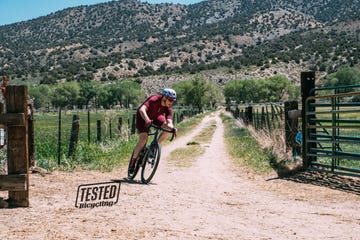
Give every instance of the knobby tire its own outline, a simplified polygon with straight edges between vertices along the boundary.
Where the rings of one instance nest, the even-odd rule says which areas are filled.
[[[156,149],[153,156],[152,153],[152,149],[153,147],[150,148],[148,152],[142,167],[141,178],[142,183],[146,184],[150,182],[154,175],[156,171],[159,164],[160,159],[161,151],[159,143],[158,143],[154,146],[156,146]]]

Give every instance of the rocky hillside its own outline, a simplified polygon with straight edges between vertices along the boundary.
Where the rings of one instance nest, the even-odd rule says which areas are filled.
[[[186,78],[191,74],[200,74],[221,84],[232,78],[243,78],[268,76],[278,73],[284,74],[295,81],[303,70],[315,70],[325,74],[343,65],[359,65],[360,9],[360,0],[345,1],[329,0],[210,0],[191,5],[169,4],[149,4],[134,0],[120,0],[101,4],[71,8],[32,20],[0,27],[0,73],[9,75],[12,81],[29,81],[37,83],[52,83],[60,81],[85,80],[113,81],[125,78],[134,78],[150,85],[154,84],[154,78],[161,82],[171,79],[177,81]]]

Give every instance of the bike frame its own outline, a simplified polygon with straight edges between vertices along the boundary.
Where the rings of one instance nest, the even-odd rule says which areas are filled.
[[[154,144],[158,143],[158,138],[159,132],[160,130],[166,132],[172,133],[173,134],[171,139],[169,140],[172,141],[174,137],[174,131],[172,130],[168,130],[157,126],[152,124],[149,129],[148,136],[149,138],[149,136],[153,136],[153,139],[149,145],[149,147],[153,145]],[[156,130],[154,132],[150,132],[150,129],[153,128]],[[148,146],[147,145],[147,143],[146,143],[144,147]]]
[[[136,159],[135,169],[133,173],[128,172],[128,179],[134,179],[139,169],[142,168],[141,175],[141,179],[142,183],[147,183],[151,180],[155,173],[160,160],[161,151],[159,142],[158,141],[159,132],[162,131],[168,132],[173,134],[170,140],[171,142],[175,136],[175,132],[174,129],[170,130],[165,129],[152,124],[149,128],[148,137],[153,136],[152,140],[149,145],[147,140],[137,160]],[[155,131],[151,132],[151,128],[155,128]],[[154,150],[152,149],[156,149],[156,150],[150,153],[150,150]],[[130,168],[130,162],[129,165]]]

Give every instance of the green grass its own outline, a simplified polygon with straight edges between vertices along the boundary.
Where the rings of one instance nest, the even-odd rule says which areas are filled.
[[[215,121],[211,121],[209,126],[205,128],[196,136],[195,136],[193,140],[196,142],[206,143],[210,143],[211,139],[212,141],[212,136],[215,131],[216,127],[216,123]]]
[[[77,148],[76,152],[74,156],[70,158],[64,158],[62,162],[61,169],[69,171],[80,169],[85,170],[91,170],[110,171],[115,168],[122,166],[127,165],[129,159],[134,146],[135,146],[137,140],[136,136],[131,136],[130,141],[126,141],[119,139],[112,141],[107,141],[103,143],[94,143],[80,142]]]
[[[62,114],[61,119],[61,123],[60,166],[58,163],[58,133],[59,113],[34,114],[35,149],[35,159],[37,166],[51,171],[58,169],[68,171],[72,171],[80,169],[91,170],[110,171],[114,168],[123,166],[128,164],[128,160],[137,141],[137,134],[130,135],[128,125],[127,127],[128,115],[131,123],[133,112],[119,111],[101,111],[90,114],[90,141],[88,141],[88,116],[87,112],[75,113],[80,115],[79,139],[74,156],[68,157],[69,142],[71,131],[71,126],[73,114]],[[202,119],[204,115],[198,115],[182,122],[176,126],[179,130],[179,136],[184,135],[193,129]],[[102,139],[100,143],[96,141],[96,120],[102,120]],[[123,127],[121,136],[118,132],[117,127],[118,117],[123,117]],[[110,121],[111,119],[112,139],[110,136]]]
[[[247,129],[241,128],[236,124],[234,119],[230,117],[225,115],[221,115],[223,122],[225,126],[225,141],[230,155],[238,166],[244,166],[259,174],[266,174],[272,172],[273,170],[270,163],[274,161],[274,156],[270,150],[266,150],[262,149],[258,142],[251,136]]]
[[[191,167],[194,161],[197,157],[201,155],[205,152],[205,148],[200,144],[209,143],[211,140],[213,135],[216,128],[216,126],[215,121],[210,123],[212,124],[211,125],[205,128],[196,136],[191,140],[193,141],[188,142],[186,147],[174,150],[174,151],[170,153],[169,159],[168,159],[170,163],[177,167]],[[194,127],[197,125],[201,119],[197,118],[199,119],[193,121],[196,125],[191,125]]]
[[[169,163],[177,167],[187,168],[192,166],[193,163],[196,158],[201,155],[205,152],[205,149],[198,144],[193,144],[195,145],[188,145],[187,147],[176,149],[172,151],[169,157]]]
[[[176,125],[176,127],[178,130],[178,136],[180,137],[189,133],[190,132],[201,122],[205,115],[203,114],[198,114],[193,117],[186,119],[180,123]]]
[[[35,159],[38,166],[48,170],[52,170],[59,167],[68,170],[78,168],[109,169],[114,165],[114,161],[123,161],[125,159],[124,149],[128,148],[125,139],[128,140],[127,122],[128,116],[132,116],[133,112],[119,111],[100,111],[90,113],[90,121],[88,121],[88,112],[66,113],[62,112],[61,117],[61,138],[59,143],[59,113],[34,114],[34,121],[35,149]],[[75,156],[68,157],[69,142],[71,133],[73,114],[78,114],[80,118],[79,137]],[[97,120],[101,120],[102,124],[101,133],[101,144],[96,141],[97,137]],[[120,135],[117,129],[119,116],[123,118],[123,126],[122,135]],[[58,164],[58,149],[60,145],[60,166]],[[111,126],[111,142],[110,139],[110,119],[112,123]],[[90,136],[88,133],[88,125],[90,122]],[[99,162],[94,164],[97,160]]]

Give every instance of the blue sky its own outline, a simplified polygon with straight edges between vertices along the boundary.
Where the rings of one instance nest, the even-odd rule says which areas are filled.
[[[83,5],[89,5],[106,2],[108,2],[111,0],[0,0],[0,26],[3,25],[28,20],[49,14],[66,8],[78,6]],[[142,2],[146,2],[155,4],[168,2],[169,3],[192,4],[203,0],[141,0]]]

